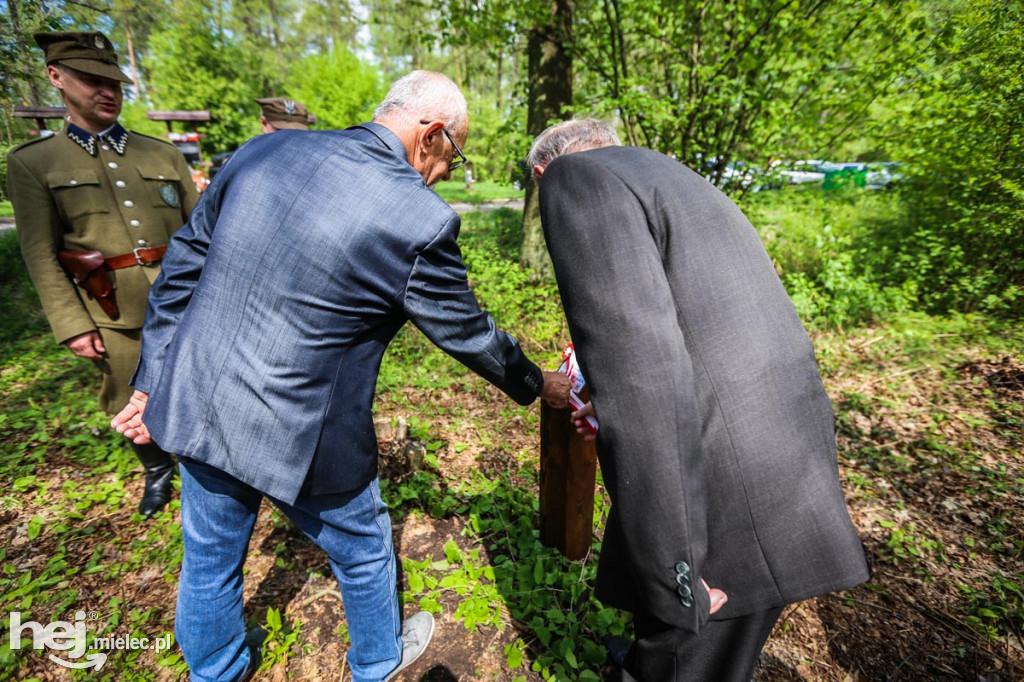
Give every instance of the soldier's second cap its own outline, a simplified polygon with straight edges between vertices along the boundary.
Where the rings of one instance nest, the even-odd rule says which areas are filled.
[[[120,69],[117,64],[117,56],[112,44],[106,36],[99,32],[39,32],[33,34],[34,41],[45,51],[45,60],[47,65],[59,63],[81,72],[127,83],[133,82]]]
[[[308,129],[311,118],[305,105],[299,102],[285,98],[276,97],[272,98],[256,98],[256,102],[261,105],[263,115],[272,126],[278,129]]]

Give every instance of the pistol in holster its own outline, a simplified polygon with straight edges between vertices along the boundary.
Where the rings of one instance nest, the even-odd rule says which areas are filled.
[[[58,262],[75,283],[95,299],[105,313],[112,319],[117,319],[119,315],[113,283],[111,281],[105,258],[99,250],[80,251],[62,250],[57,252]]]

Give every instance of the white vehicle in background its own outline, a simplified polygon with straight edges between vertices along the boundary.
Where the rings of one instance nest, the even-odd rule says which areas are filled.
[[[867,164],[867,169],[865,180],[865,188],[870,189],[886,189],[891,183],[900,179],[901,175],[896,171],[900,162],[873,162]]]
[[[822,183],[826,177],[823,168],[824,160],[799,160],[791,162],[784,162],[778,165],[773,171],[784,183],[792,185],[815,183]]]

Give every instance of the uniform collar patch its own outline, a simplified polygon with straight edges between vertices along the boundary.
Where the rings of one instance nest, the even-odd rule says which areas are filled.
[[[124,155],[127,142],[129,137],[128,132],[124,127],[117,123],[102,136],[115,150],[120,155]]]
[[[65,131],[68,138],[70,139],[92,156],[97,156],[98,151],[97,136],[68,121]]]
[[[129,135],[127,130],[118,123],[106,132],[100,135],[94,134],[68,121],[65,130],[67,137],[92,156],[98,156],[98,144],[100,140],[108,143],[120,155],[124,155]]]

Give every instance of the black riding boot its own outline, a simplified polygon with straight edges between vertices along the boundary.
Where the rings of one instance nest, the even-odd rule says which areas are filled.
[[[172,497],[172,481],[175,471],[175,461],[170,455],[162,450],[154,443],[140,445],[132,443],[132,447],[145,470],[145,486],[144,493],[139,505],[139,513],[148,518],[164,507]]]

